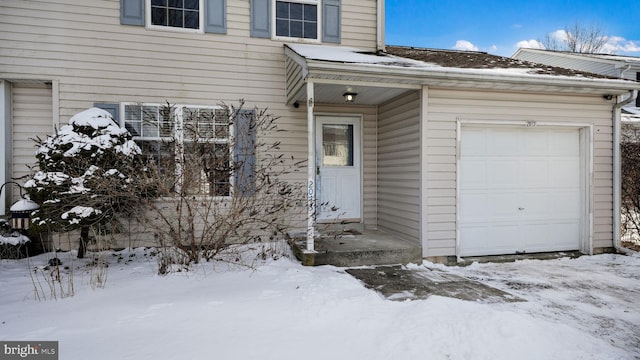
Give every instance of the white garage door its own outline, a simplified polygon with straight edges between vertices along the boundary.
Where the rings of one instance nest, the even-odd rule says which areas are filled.
[[[490,255],[570,250],[579,250],[583,212],[582,179],[579,130],[572,129],[511,127],[463,127],[460,146],[459,180],[459,256]]]

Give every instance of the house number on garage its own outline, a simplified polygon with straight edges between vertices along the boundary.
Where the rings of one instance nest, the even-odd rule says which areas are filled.
[[[525,123],[525,127],[535,127],[537,125],[536,121],[526,121]]]

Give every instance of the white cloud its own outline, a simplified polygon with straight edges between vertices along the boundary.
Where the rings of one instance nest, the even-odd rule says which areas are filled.
[[[557,30],[548,34],[551,39],[560,42],[566,42],[568,39],[568,35],[566,31],[562,29],[558,30]]]
[[[524,48],[541,49],[545,49],[544,45],[540,42],[538,40],[532,39],[530,40],[525,40],[519,41],[516,45],[517,48]]]
[[[472,51],[478,51],[479,49],[477,46],[470,42],[466,40],[457,40],[455,45],[454,45],[453,49],[457,50]]]
[[[496,52],[498,49],[497,45],[493,44],[495,45],[493,45],[489,48],[489,52],[492,53]]]
[[[602,50],[603,53],[627,53],[640,52],[640,44],[633,41],[627,40],[625,38],[617,36],[612,36],[607,38],[607,41]]]

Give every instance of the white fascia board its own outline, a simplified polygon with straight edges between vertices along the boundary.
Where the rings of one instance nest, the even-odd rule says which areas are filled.
[[[560,92],[597,93],[616,95],[625,94],[634,89],[640,90],[640,83],[618,79],[593,79],[563,76],[536,75],[530,74],[510,74],[506,71],[496,71],[477,69],[468,69],[435,67],[400,67],[376,64],[346,63],[305,60],[309,78],[329,76],[335,78],[335,76],[376,78],[381,81],[408,84],[454,86],[467,86],[481,88],[518,88],[536,90],[550,90],[551,87]]]

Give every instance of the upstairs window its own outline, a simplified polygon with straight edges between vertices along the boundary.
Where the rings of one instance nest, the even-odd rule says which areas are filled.
[[[200,29],[200,11],[201,7],[200,0],[151,0],[150,4],[151,24],[155,26],[164,26],[187,29]]]
[[[284,37],[310,39],[318,39],[318,30],[319,26],[318,15],[318,5],[317,1],[308,3],[295,1],[275,1],[275,31],[277,37]]]
[[[250,31],[251,37],[262,38],[269,38],[273,40],[309,42],[314,43],[341,43],[341,0],[250,0]]]

